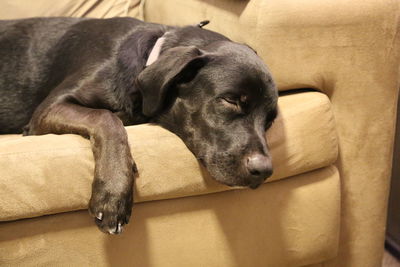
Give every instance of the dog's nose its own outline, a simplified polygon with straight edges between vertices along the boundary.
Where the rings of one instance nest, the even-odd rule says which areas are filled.
[[[246,164],[247,169],[250,174],[251,174],[253,178],[257,178],[254,180],[260,180],[264,181],[267,178],[272,175],[273,172],[271,159],[268,157],[264,155],[259,153],[255,153],[247,157]]]

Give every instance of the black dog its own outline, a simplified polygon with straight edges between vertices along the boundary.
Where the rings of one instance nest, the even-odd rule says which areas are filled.
[[[74,133],[90,139],[95,161],[95,171],[89,210],[101,230],[108,233],[120,233],[130,217],[133,199],[132,190],[136,168],[128,146],[127,135],[123,126],[148,122],[156,123],[178,135],[218,182],[231,186],[248,186],[256,189],[272,172],[271,160],[266,144],[265,133],[277,115],[277,92],[268,69],[252,49],[245,45],[235,43],[220,34],[196,26],[176,27],[147,23],[130,18],[94,19],[64,18],[36,18],[0,22],[0,133],[23,133],[27,135],[59,134]]]

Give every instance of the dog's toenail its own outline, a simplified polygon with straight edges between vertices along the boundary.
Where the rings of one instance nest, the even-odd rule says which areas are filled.
[[[101,212],[99,212],[96,217],[98,220],[102,220],[103,216],[103,213]]]

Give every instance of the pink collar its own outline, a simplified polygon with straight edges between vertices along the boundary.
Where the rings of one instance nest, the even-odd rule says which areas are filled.
[[[165,33],[162,37],[158,38],[150,53],[145,66],[148,66],[155,62],[158,58],[161,50],[161,48],[165,40],[165,35],[168,33]]]

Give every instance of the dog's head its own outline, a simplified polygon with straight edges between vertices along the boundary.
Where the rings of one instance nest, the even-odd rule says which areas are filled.
[[[185,46],[168,49],[152,64],[140,73],[137,80],[143,99],[143,113],[164,127],[177,134],[217,181],[230,186],[248,186],[255,189],[268,177],[272,174],[272,166],[271,159],[266,142],[265,132],[271,125],[277,114],[277,91],[268,69],[254,51],[247,46],[227,41],[220,41],[206,47],[201,50],[193,46]]]

